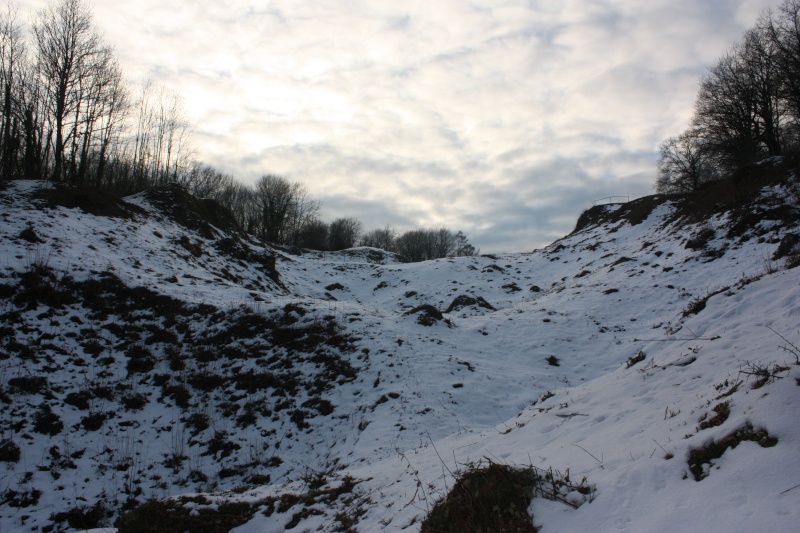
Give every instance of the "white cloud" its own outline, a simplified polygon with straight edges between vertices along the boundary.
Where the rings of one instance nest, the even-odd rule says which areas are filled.
[[[248,181],[270,171],[304,182],[315,196],[323,200],[325,217],[357,216],[368,229],[390,223],[400,226],[443,224],[466,231],[483,251],[524,250],[542,245],[572,229],[576,217],[590,200],[609,195],[639,196],[651,192],[658,141],[681,130],[689,119],[699,76],[772,2],[765,0],[640,0],[601,1],[500,0],[471,3],[455,0],[384,2],[362,0],[266,1],[101,0],[96,3],[95,18],[131,76],[151,75],[183,94],[185,111],[193,123],[198,157]],[[44,5],[36,0],[21,6]]]

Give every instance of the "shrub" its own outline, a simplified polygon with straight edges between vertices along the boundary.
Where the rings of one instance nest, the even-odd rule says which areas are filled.
[[[48,387],[48,379],[42,376],[19,376],[8,380],[9,391],[24,394],[33,394],[42,393],[46,391]]]
[[[140,393],[131,393],[133,394],[124,395],[121,400],[126,409],[133,411],[142,409],[146,406],[147,402],[147,397]]]
[[[739,373],[748,377],[754,376],[756,379],[751,386],[753,389],[757,389],[784,377],[779,374],[790,371],[788,367],[782,366],[775,363],[772,366],[745,361],[740,367]]]
[[[208,503],[206,500],[195,502],[188,498],[183,498],[179,500],[150,501],[129,512],[120,518],[118,525],[118,533],[161,533],[169,531],[178,531],[192,533],[227,533],[232,529],[250,520],[257,509],[251,504],[241,502],[223,502],[215,507],[207,505],[195,508],[194,503]],[[198,496],[193,499],[203,499]]]
[[[88,390],[84,390],[77,392],[71,392],[65,397],[64,402],[77,408],[83,410],[88,410],[90,407],[90,402],[94,397],[93,393]]]
[[[19,238],[24,240],[32,244],[40,244],[46,242],[40,238],[33,228],[29,226],[20,232]]]
[[[18,491],[12,489],[8,489],[0,494],[0,507],[7,505],[14,508],[24,508],[37,505],[42,494],[41,490],[34,488]]]
[[[196,436],[201,432],[210,427],[210,418],[207,414],[198,412],[190,415],[184,422],[187,428],[190,428],[192,437]]]
[[[95,431],[100,429],[105,421],[108,417],[108,414],[100,412],[92,413],[86,416],[81,419],[81,425],[88,431]]]
[[[0,441],[0,462],[17,463],[20,458],[20,447],[10,439],[4,439]]]
[[[55,413],[53,413],[49,405],[43,404],[35,414],[33,418],[34,422],[34,431],[43,434],[53,436],[59,434],[63,429],[64,425],[60,417]]]
[[[72,508],[65,512],[58,513],[51,516],[51,520],[56,523],[60,523],[67,522],[70,527],[79,530],[84,530],[102,527],[108,525],[108,519],[113,515],[113,511],[107,508],[103,502],[98,502],[92,506],[79,506]]]
[[[240,445],[232,441],[228,440],[228,432],[223,430],[224,431],[216,431],[214,435],[208,443],[206,451],[200,455],[207,456],[212,455],[218,459],[228,457],[236,450],[240,449]]]
[[[127,369],[128,374],[146,373],[152,370],[156,364],[156,359],[148,349],[143,346],[134,343],[128,350],[127,354],[129,358],[126,369]]]
[[[516,469],[506,465],[491,463],[487,467],[471,470],[460,476],[447,496],[442,500],[435,504],[424,520],[420,529],[421,533],[445,533],[518,532],[537,532],[528,511],[537,479],[533,469]]]

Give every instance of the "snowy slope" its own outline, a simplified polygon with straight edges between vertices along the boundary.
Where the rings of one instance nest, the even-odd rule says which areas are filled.
[[[574,481],[585,477],[590,495],[569,495],[579,508],[536,497],[531,507],[534,523],[545,531],[793,530],[800,511],[800,429],[797,424],[800,282],[796,269],[798,222],[797,184],[773,184],[743,209],[717,212],[705,221],[692,221],[678,200],[646,199],[632,205],[594,208],[595,221],[541,251],[404,264],[376,249],[297,255],[261,246],[212,225],[190,224],[147,195],[129,198],[126,216],[44,204],[41,183],[14,182],[0,196],[1,303],[3,442],[19,447],[19,459],[0,466],[0,531],[95,525],[56,515],[76,508],[84,518],[98,501],[104,502],[99,523],[115,519],[118,508],[156,497],[239,488],[203,498],[212,507],[234,500],[262,510],[236,532],[336,530],[348,515],[358,531],[413,530],[466,464],[490,461],[568,471]],[[124,317],[90,298],[99,287],[111,292],[112,278],[123,286],[146,288],[146,296],[126,295]],[[751,437],[704,466],[690,467],[690,453],[737,432]],[[57,413],[64,428],[52,435],[36,430],[35,413]],[[170,297],[151,312],[144,310],[157,294]],[[296,498],[315,487],[317,500]],[[143,399],[141,408],[128,408],[131,397]],[[57,301],[36,292],[57,290]],[[101,414],[100,428],[85,419]],[[770,379],[754,389],[761,371]],[[444,313],[427,315],[423,304]]]

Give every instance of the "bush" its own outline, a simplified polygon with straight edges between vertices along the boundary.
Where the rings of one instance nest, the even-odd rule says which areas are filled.
[[[201,496],[197,496],[201,501],[194,502],[192,498],[183,498],[179,500],[151,501],[142,505],[122,516],[118,523],[118,533],[161,533],[178,531],[192,533],[227,533],[232,529],[250,520],[257,509],[249,503],[231,502],[224,502],[215,507],[208,506],[207,502]],[[194,503],[207,504],[195,509]]]
[[[81,425],[88,431],[96,431],[100,429],[108,417],[108,414],[100,412],[96,413],[92,413],[86,416],[81,419]]]
[[[50,518],[56,523],[60,523],[67,522],[70,527],[75,529],[82,530],[97,528],[108,525],[108,519],[113,515],[113,511],[107,508],[103,502],[98,502],[92,506],[79,506],[69,509],[68,511],[55,514]]]
[[[53,413],[49,405],[43,404],[34,415],[34,431],[41,434],[53,436],[59,434],[63,429],[64,425],[60,417],[55,413]]]
[[[19,376],[8,380],[9,391],[13,393],[28,394],[44,393],[48,388],[48,382],[47,378],[40,376]]]
[[[15,463],[19,461],[20,457],[20,449],[18,445],[9,439],[5,439],[0,442],[0,462]]]
[[[537,478],[534,469],[515,469],[510,466],[490,463],[488,467],[471,470],[461,475],[445,499],[436,503],[424,520],[420,529],[421,533],[429,533],[536,532],[536,528],[532,524],[532,518],[528,512]]]
[[[148,349],[141,345],[133,344],[128,350],[127,354],[129,358],[126,369],[129,375],[139,373],[146,373],[152,370],[156,364],[156,359]]]
[[[126,409],[133,411],[143,409],[147,404],[147,397],[140,393],[131,393],[133,394],[124,395],[121,400]]]

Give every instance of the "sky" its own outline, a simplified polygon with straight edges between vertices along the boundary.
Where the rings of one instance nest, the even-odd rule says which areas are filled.
[[[438,0],[393,2],[358,0],[193,0],[98,0],[93,3],[94,19],[132,80],[153,79],[181,95],[185,114],[191,123],[195,157],[250,184],[263,174],[278,174],[305,184],[311,196],[322,201],[321,218],[357,217],[368,231],[390,225],[399,231],[443,226],[462,231],[483,253],[528,251],[545,245],[571,231],[579,214],[596,200],[611,196],[638,197],[653,193],[659,142],[686,129],[701,75],[777,0],[504,0],[490,1]],[[40,0],[17,1],[24,17],[47,3]]]

